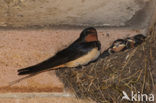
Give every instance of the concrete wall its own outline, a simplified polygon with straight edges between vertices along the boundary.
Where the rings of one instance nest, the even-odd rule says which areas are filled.
[[[22,27],[27,26],[35,26],[56,25],[68,25],[79,26],[83,25],[98,26],[125,26],[130,24],[134,24],[133,19],[135,22],[135,24],[144,20],[147,20],[147,16],[152,15],[149,12],[153,6],[149,5],[149,4],[153,2],[155,0],[1,0],[0,3],[1,10],[0,11],[0,26]],[[148,15],[145,14],[148,12]]]

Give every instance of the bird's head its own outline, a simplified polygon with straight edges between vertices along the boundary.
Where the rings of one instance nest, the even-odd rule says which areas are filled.
[[[117,39],[119,40],[114,41],[111,47],[109,48],[111,48],[113,52],[118,52],[123,50],[126,46],[126,41],[122,39]]]
[[[125,46],[126,45],[126,41],[123,39],[117,39],[117,40],[113,42],[112,47],[116,47]]]
[[[139,43],[141,43],[146,40],[144,39],[146,38],[143,34],[139,34],[134,36],[134,40]]]
[[[90,27],[85,29],[81,32],[79,40],[80,39],[82,41],[89,42],[98,41],[98,38],[96,29],[92,27]]]

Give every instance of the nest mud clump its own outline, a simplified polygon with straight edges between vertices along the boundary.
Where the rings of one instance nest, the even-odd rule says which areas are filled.
[[[106,58],[100,59],[96,62],[86,66],[82,67],[81,69],[73,68],[59,69],[61,70],[56,71],[57,76],[58,75],[65,85],[65,87],[72,89],[75,94],[78,98],[90,98],[97,102],[98,103],[114,103],[118,102],[129,103],[129,101],[125,100],[121,100],[123,95],[122,91],[124,91],[129,95],[131,95],[131,90],[135,93],[139,92],[144,94],[148,94],[152,92],[152,89],[154,85],[154,78],[152,73],[154,68],[156,58],[156,25],[147,37],[145,42],[137,47],[133,49],[127,50],[123,52],[113,54],[107,57]]]

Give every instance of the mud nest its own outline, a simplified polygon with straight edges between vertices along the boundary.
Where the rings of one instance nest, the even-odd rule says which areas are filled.
[[[97,102],[98,103],[115,103],[122,102],[125,103],[129,101],[123,100],[121,101],[122,95],[123,97],[122,91],[124,91],[129,95],[131,95],[131,91],[138,93],[138,91],[142,93],[151,93],[152,89],[154,85],[154,78],[152,73],[154,73],[153,69],[156,67],[156,25],[155,25],[148,35],[146,41],[142,44],[135,48],[127,51],[114,54],[102,59],[99,59],[98,61],[87,66],[82,67],[81,69],[75,68],[71,68],[61,69],[55,72],[58,75],[65,85],[65,87],[72,89],[77,97],[80,98],[90,98]]]

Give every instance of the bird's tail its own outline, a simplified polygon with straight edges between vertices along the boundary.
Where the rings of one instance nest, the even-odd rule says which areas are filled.
[[[18,75],[23,75],[27,74],[36,73],[40,71],[41,70],[36,68],[38,67],[32,66],[30,67],[29,67],[21,69],[18,70]]]
[[[56,70],[60,68],[61,68],[65,67],[62,65],[51,68],[42,68],[41,66],[33,65],[35,66],[26,67],[28,68],[19,69],[18,71],[18,75],[22,75],[33,74],[43,72],[50,70]]]
[[[21,69],[18,70],[18,75],[25,75],[30,74],[34,74],[46,71],[51,70],[56,70],[56,69],[64,67],[64,65],[61,65],[57,66],[50,62],[50,60],[47,60],[43,62],[36,65],[35,65]]]

